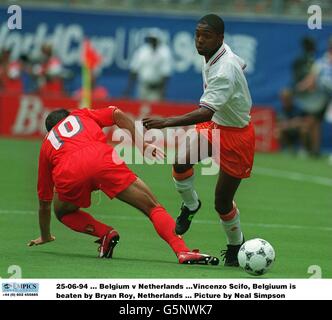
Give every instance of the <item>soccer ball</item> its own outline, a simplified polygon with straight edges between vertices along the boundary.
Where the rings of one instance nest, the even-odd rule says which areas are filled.
[[[273,248],[270,243],[263,239],[256,238],[247,241],[242,245],[238,253],[238,257],[239,265],[248,273],[252,275],[261,275],[267,272],[272,266],[275,260],[275,252]]]

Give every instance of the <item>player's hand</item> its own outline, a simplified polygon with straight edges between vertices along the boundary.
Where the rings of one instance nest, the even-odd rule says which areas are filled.
[[[148,117],[150,118],[145,118],[142,120],[143,124],[144,127],[149,130],[149,129],[153,129],[153,128],[157,129],[161,129],[167,127],[167,119],[166,119],[159,117]]]
[[[156,159],[157,160],[163,160],[166,156],[163,150],[154,145],[155,144],[144,143],[143,150],[143,156],[145,156],[152,160]]]
[[[31,247],[32,246],[36,245],[40,245],[44,244],[48,242],[51,242],[55,240],[55,236],[52,236],[52,235],[46,239],[42,239],[42,237],[40,237],[34,240],[31,240],[27,245]]]

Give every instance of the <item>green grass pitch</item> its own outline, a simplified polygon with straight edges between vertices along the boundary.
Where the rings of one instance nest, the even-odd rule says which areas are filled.
[[[97,258],[97,245],[93,243],[95,239],[87,235],[76,233],[66,228],[52,216],[52,232],[57,238],[55,242],[36,247],[27,247],[27,242],[39,236],[36,188],[36,173],[40,141],[28,141],[0,139],[0,166],[1,170],[0,199],[0,227],[1,231],[0,258],[0,277],[9,278],[8,269],[11,265],[21,266],[23,278],[252,278],[239,268],[228,268],[221,265],[217,266],[179,265],[175,256],[165,243],[158,237],[148,219],[136,210],[117,200],[110,201],[106,196],[97,193],[93,195],[93,205],[87,211],[117,229],[122,237],[114,253],[114,258],[110,260]],[[243,181],[236,198],[241,214],[242,226],[246,239],[258,237],[266,239],[274,246],[276,253],[276,260],[274,268],[262,278],[309,278],[308,268],[313,265],[318,265],[321,269],[323,278],[332,278],[332,191],[332,167],[328,165],[326,159],[301,159],[281,154],[257,154],[252,178]],[[184,236],[189,247],[218,256],[221,249],[225,249],[226,241],[214,209],[214,187],[217,176],[201,176],[198,166],[196,172],[196,187],[203,204],[202,209],[194,219],[191,230]],[[160,201],[175,218],[180,205],[180,199],[173,186],[171,175],[171,165],[137,165],[131,167],[151,188]]]

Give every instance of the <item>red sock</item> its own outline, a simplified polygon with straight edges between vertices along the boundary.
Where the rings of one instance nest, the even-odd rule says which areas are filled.
[[[113,230],[113,228],[102,223],[93,218],[91,215],[81,210],[78,210],[72,213],[64,215],[61,219],[62,223],[73,230],[78,232],[85,233],[101,238],[102,237],[111,230]]]
[[[159,205],[151,210],[150,215],[150,219],[153,224],[155,229],[161,238],[167,242],[176,254],[180,252],[187,252],[191,250],[186,246],[184,241],[181,237],[176,235],[174,231],[175,227],[175,223],[174,219],[170,216],[164,208]]]

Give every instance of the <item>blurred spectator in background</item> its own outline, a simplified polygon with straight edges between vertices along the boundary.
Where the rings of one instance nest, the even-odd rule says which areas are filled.
[[[280,94],[281,112],[278,117],[277,134],[281,145],[284,150],[293,152],[295,153],[298,149],[301,150],[305,145],[305,139],[307,134],[306,127],[305,119],[303,113],[295,104],[293,97],[292,91],[288,89],[283,89]]]
[[[298,100],[301,104],[302,109],[306,112],[307,118],[308,132],[310,132],[310,154],[314,156],[320,156],[321,130],[321,123],[324,118],[325,112],[331,100],[332,94],[332,38],[329,39],[327,51],[322,58],[318,59],[311,67],[310,71],[306,77],[296,85],[296,89],[298,96]]]
[[[301,42],[303,51],[301,55],[295,60],[292,67],[294,87],[307,76],[310,72],[312,67],[315,60],[316,47],[315,43],[313,39],[309,37],[304,37]]]
[[[11,53],[10,49],[3,49],[0,53],[0,91],[5,93],[14,94],[21,93],[23,90],[23,84],[21,78],[21,71],[22,67],[20,61],[14,61],[10,59]]]
[[[21,77],[23,85],[23,92],[28,94],[37,92],[37,89],[36,78],[33,73],[33,61],[28,55],[24,54],[19,57],[19,59],[21,67]]]
[[[63,68],[60,59],[53,54],[53,47],[49,44],[43,44],[41,50],[41,56],[39,62],[33,66],[33,73],[36,77],[38,92],[43,95],[64,95],[63,74]]]
[[[106,87],[102,86],[103,85],[98,85],[97,75],[96,72],[92,72],[91,75],[91,98],[92,102],[96,100],[105,100],[111,97]],[[74,98],[81,101],[82,99],[83,91],[81,87],[80,89],[76,90],[73,95]]]
[[[332,36],[331,36],[328,41],[328,45],[327,52],[321,58],[317,60],[313,66],[312,73],[313,80],[316,84],[317,88],[323,91],[326,95],[328,100],[330,101],[332,97]]]
[[[163,100],[165,97],[167,83],[172,71],[172,59],[171,52],[168,46],[162,42],[161,38],[157,31],[150,31],[146,39],[146,43],[139,48],[138,48],[133,57],[130,66],[130,73],[127,87],[124,93],[125,96],[131,96],[132,94],[133,88],[136,82],[138,83],[138,98],[142,100],[154,101]]]

